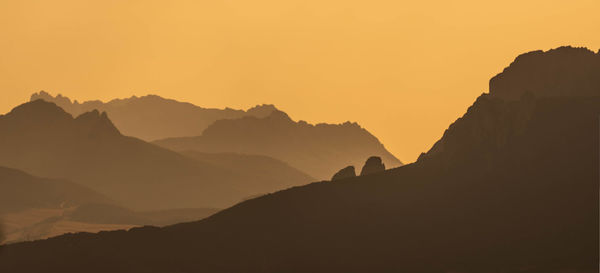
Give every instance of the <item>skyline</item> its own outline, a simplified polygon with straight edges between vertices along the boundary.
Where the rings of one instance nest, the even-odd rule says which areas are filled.
[[[64,0],[51,3],[30,1],[0,3],[0,32],[6,34],[0,46],[5,55],[0,62],[0,72],[6,77],[0,83],[0,113],[4,113],[29,99],[30,94],[43,90],[81,101],[94,99],[107,100],[150,94],[192,103],[202,107],[247,109],[257,104],[273,104],[297,120],[332,123],[357,122],[376,136],[397,157],[405,163],[412,162],[439,139],[449,124],[461,116],[478,95],[488,91],[488,81],[522,53],[539,49],[546,50],[564,45],[583,46],[597,52],[600,47],[600,18],[594,15],[600,8],[599,1],[578,1],[568,4],[549,5],[542,1],[530,1],[520,5],[518,1],[508,1],[490,10],[491,5],[474,1],[460,1],[453,5],[439,1],[418,4],[377,1],[368,5],[357,1],[343,2],[293,1],[289,2],[263,1],[251,4],[235,1],[211,3],[147,1],[117,2],[85,2]]]

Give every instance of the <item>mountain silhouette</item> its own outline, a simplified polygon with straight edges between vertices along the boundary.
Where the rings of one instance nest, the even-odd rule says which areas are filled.
[[[0,167],[0,215],[5,213],[18,211],[30,208],[57,208],[67,206],[74,206],[89,203],[103,203],[110,204],[115,203],[111,199],[90,189],[68,181],[64,180],[41,178],[33,176],[21,171],[4,167]]]
[[[155,225],[160,226],[181,222],[202,219],[218,211],[219,210],[210,208],[162,210],[158,211],[133,211],[117,205],[113,200],[90,189],[69,181],[36,177],[14,169],[0,167],[0,224],[5,221],[7,242],[14,242],[41,239],[62,234],[66,232],[74,232],[119,229],[129,226]]]
[[[194,160],[232,171],[238,174],[242,179],[236,180],[240,184],[231,184],[237,188],[242,188],[251,189],[253,193],[249,195],[260,195],[264,193],[269,193],[276,189],[282,189],[308,183],[314,181],[314,178],[280,160],[266,156],[229,153],[205,153],[194,151],[184,151],[180,153]]]
[[[164,98],[154,95],[150,95],[139,97],[134,96],[124,99],[115,99],[108,102],[103,102],[98,100],[82,102],[72,101],[67,97],[60,95],[53,96],[43,90],[31,95],[31,102],[40,99],[54,103],[72,115],[77,116],[95,110],[107,113],[116,126],[124,135],[131,136],[147,141],[155,140],[170,137],[179,137],[200,135],[204,129],[217,120],[224,119],[238,118],[248,115],[260,117],[266,116],[276,109],[273,105],[259,105],[246,111],[227,108],[223,109],[202,108],[192,104]]]
[[[46,240],[0,247],[0,271],[15,272],[339,272],[596,272],[598,268],[598,203],[600,115],[600,86],[593,87],[594,93],[586,95],[577,90],[578,82],[572,82],[573,94],[525,96],[518,100],[485,94],[478,98],[465,115],[452,124],[437,143],[415,163],[373,174],[329,182],[319,182],[278,192],[243,202],[201,221],[159,228],[147,227],[115,232],[66,235]],[[547,54],[571,54],[570,48],[562,48]]]
[[[585,48],[574,48],[569,46],[550,50],[546,52],[539,50],[520,55],[501,73],[491,79],[489,85],[490,95],[509,100],[516,100],[529,93],[538,97],[571,96],[593,96],[597,94],[600,83],[600,54],[596,53]]]
[[[190,150],[205,152],[227,152],[264,155],[279,159],[318,179],[329,179],[331,175],[345,165],[359,165],[363,163],[364,159],[372,155],[380,156],[384,162],[393,167],[403,164],[383,147],[377,138],[355,123],[348,122],[336,125],[330,124],[322,124],[312,125],[303,121],[295,122],[285,112],[274,110],[269,116],[262,118],[247,116],[239,119],[219,120],[208,127],[201,136],[164,139],[152,143],[177,151]]]
[[[262,182],[256,180],[255,170],[248,168],[243,171],[230,169],[199,161],[135,138],[121,135],[104,112],[94,111],[84,113],[75,118],[54,104],[43,100],[37,100],[19,106],[0,118],[0,165],[20,169],[37,176],[57,178],[65,178],[91,188],[114,199],[127,208],[149,210],[179,208],[227,207],[249,196],[266,193],[292,186],[310,182],[312,178],[291,168],[281,172],[282,177],[270,177],[266,183],[270,186],[257,187]],[[281,164],[275,164],[272,168],[281,168]],[[273,181],[281,181],[280,186]]]
[[[139,225],[137,226],[146,225],[163,226],[178,223],[176,222],[192,221],[204,218],[217,212],[219,209],[210,208],[188,209],[178,209],[151,211],[135,211],[122,207],[109,204],[97,203],[89,203],[81,205],[66,215],[69,220],[85,223],[106,224]]]

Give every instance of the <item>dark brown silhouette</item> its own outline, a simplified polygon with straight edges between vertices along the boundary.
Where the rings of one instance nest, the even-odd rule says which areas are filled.
[[[600,55],[586,48],[562,47],[544,52],[540,50],[531,52],[518,56],[513,63],[502,72],[490,80],[489,87],[490,95],[510,100],[517,100],[527,93],[530,93],[537,97],[572,96],[592,96],[597,94],[600,83]]]
[[[341,168],[340,163],[349,163],[353,165],[363,164],[363,159],[374,154],[381,157],[392,166],[401,166],[401,162],[385,149],[383,145],[375,137],[355,123],[347,122],[339,125],[325,124],[312,125],[303,121],[295,122],[285,113],[280,111],[274,111],[266,118],[244,117],[239,119],[219,120],[207,128],[202,135],[197,137],[178,138],[164,139],[153,143],[176,151],[189,150],[208,152],[228,152],[265,155],[282,160],[318,179],[329,179],[330,175]]]
[[[249,167],[243,171],[196,160],[131,137],[122,136],[106,115],[97,111],[88,112],[74,118],[53,103],[37,100],[19,106],[0,118],[0,165],[20,169],[35,175],[46,177],[66,178],[91,188],[116,200],[121,204],[133,209],[147,209],[222,207],[231,205],[250,195],[269,192],[309,182],[312,178],[290,167],[283,169],[284,163],[270,166],[280,169],[281,177],[272,176],[261,186],[262,176]],[[249,159],[246,165],[252,166],[253,161]]]
[[[354,166],[348,166],[344,168],[335,173],[331,179],[331,181],[339,180],[349,178],[356,177],[356,174]]]
[[[385,164],[383,164],[381,158],[376,156],[371,156],[373,157],[369,157],[362,168],[360,175],[366,175],[385,171]]]
[[[272,111],[276,109],[273,105],[260,105],[246,111],[227,108],[223,109],[216,109],[202,108],[192,104],[164,98],[154,95],[139,97],[133,96],[126,99],[115,99],[105,103],[98,100],[80,103],[76,100],[72,102],[69,98],[61,95],[53,96],[46,92],[42,91],[31,96],[31,101],[42,99],[56,104],[72,115],[77,116],[95,110],[107,112],[118,129],[125,135],[134,137],[149,141],[170,137],[179,137],[200,135],[204,129],[217,120],[224,119],[238,118],[248,115],[259,117],[267,116]]]
[[[450,126],[440,141],[415,163],[371,175],[346,179],[343,183],[313,183],[246,201],[201,221],[160,228],[146,227],[125,231],[69,235],[42,241],[0,247],[0,272],[338,272],[574,272],[596,272],[598,267],[598,211],[600,86],[590,96],[568,95],[507,100],[489,95],[482,95],[463,117]],[[559,49],[565,54],[571,49]]]

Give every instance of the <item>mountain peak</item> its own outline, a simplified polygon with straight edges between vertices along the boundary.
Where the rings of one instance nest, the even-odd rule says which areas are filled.
[[[39,99],[20,105],[14,108],[7,114],[4,116],[10,116],[14,118],[21,118],[29,120],[44,120],[67,119],[72,119],[72,116],[59,107],[55,104],[41,99]]]
[[[288,115],[288,114],[282,111],[276,109],[269,114],[267,118],[274,120],[288,121],[292,121],[292,120]]]
[[[260,105],[257,105],[251,108],[246,111],[247,114],[253,116],[260,118],[269,116],[272,113],[280,110],[276,108],[273,104],[264,104]]]
[[[489,95],[507,100],[517,100],[528,93],[538,97],[575,96],[600,96],[600,53],[596,53],[586,48],[579,48],[566,46],[547,51],[537,50],[520,55],[501,73],[492,78],[489,83]]]
[[[120,135],[119,131],[108,117],[107,112],[101,112],[96,109],[82,114],[75,118],[75,122],[79,124],[79,127],[85,130],[88,134],[95,135],[99,134],[108,135]]]
[[[109,135],[120,134],[118,129],[113,124],[105,111],[101,113],[97,110],[84,113],[75,118],[54,103],[46,101],[42,99],[36,99],[36,100],[25,103],[16,107],[10,112],[4,116],[0,116],[0,119],[16,125],[20,128],[28,127],[32,130],[46,133],[51,131],[64,134],[71,130],[90,135]]]

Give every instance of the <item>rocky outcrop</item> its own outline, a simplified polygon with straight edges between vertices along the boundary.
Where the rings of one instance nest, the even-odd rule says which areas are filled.
[[[360,175],[366,175],[379,172],[385,171],[385,166],[382,162],[381,158],[376,156],[371,156],[373,157],[368,158],[363,167]]]
[[[348,166],[344,168],[335,173],[331,179],[331,181],[334,181],[349,178],[356,177],[356,174],[354,166]]]

